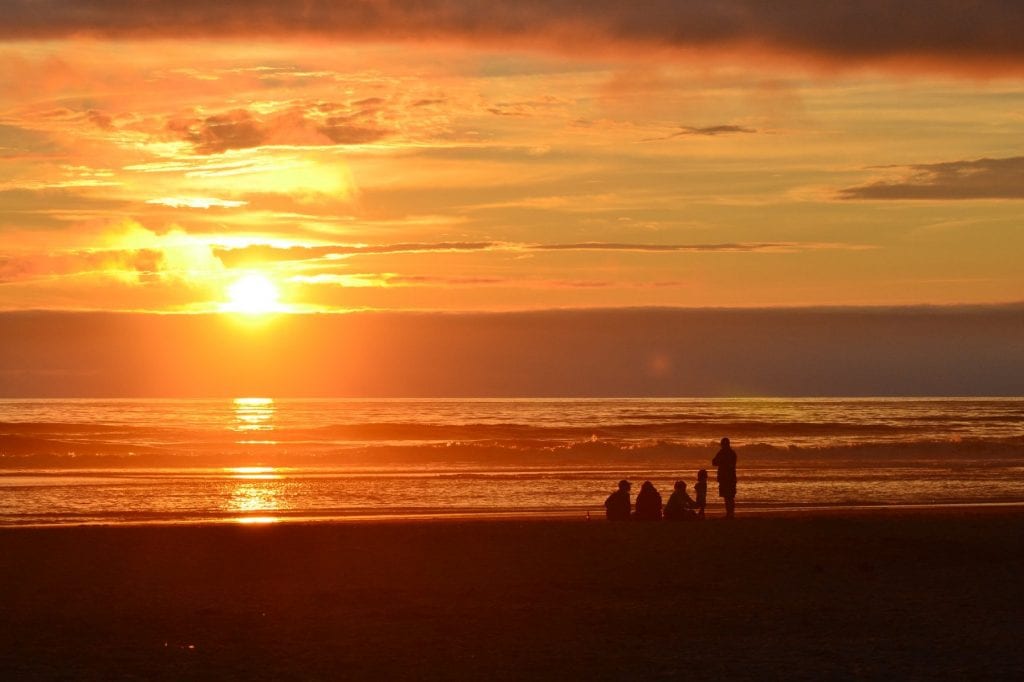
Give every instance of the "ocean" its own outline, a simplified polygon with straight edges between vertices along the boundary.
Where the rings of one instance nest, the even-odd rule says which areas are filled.
[[[148,523],[313,521],[375,517],[527,514],[603,517],[602,503],[619,479],[651,480],[667,500],[675,480],[695,481],[698,468],[710,469],[709,516],[723,513],[710,464],[720,437],[729,436],[739,456],[738,514],[778,509],[1024,503],[1024,398],[700,399],[308,400],[251,397],[232,400],[0,400],[0,526]]]

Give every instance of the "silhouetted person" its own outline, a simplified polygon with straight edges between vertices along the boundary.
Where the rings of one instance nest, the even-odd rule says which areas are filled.
[[[694,500],[688,495],[685,481],[677,481],[674,485],[674,490],[667,503],[664,508],[664,518],[671,521],[684,520],[695,520],[697,517],[693,510],[696,506]]]
[[[719,496],[724,499],[726,508],[726,518],[733,518],[735,511],[735,500],[737,484],[737,475],[736,471],[737,461],[737,455],[731,447],[728,437],[720,440],[721,448],[712,460],[712,465],[717,467],[717,479],[719,487]]]
[[[699,469],[697,476],[697,481],[694,487],[696,498],[697,517],[702,520],[705,516],[705,510],[707,502],[708,474],[706,469]]]
[[[621,480],[618,484],[618,489],[609,496],[605,502],[606,514],[608,521],[629,521],[631,515],[630,484],[628,480]]]
[[[635,516],[636,520],[647,521],[657,521],[662,519],[662,498],[650,481],[645,481],[642,485],[636,500],[636,511]]]

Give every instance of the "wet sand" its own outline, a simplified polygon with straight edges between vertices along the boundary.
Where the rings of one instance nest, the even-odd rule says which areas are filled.
[[[1020,678],[1024,673],[1024,511],[993,509],[763,516],[700,523],[622,524],[576,520],[407,521],[317,524],[0,529],[0,679],[625,679]]]

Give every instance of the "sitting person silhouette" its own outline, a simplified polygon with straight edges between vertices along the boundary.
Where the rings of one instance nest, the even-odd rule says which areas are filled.
[[[687,486],[684,481],[677,481],[674,485],[674,491],[670,497],[664,509],[664,516],[665,520],[675,521],[682,520],[695,520],[697,516],[693,509],[697,506],[693,499],[691,499],[686,490]]]
[[[621,480],[618,484],[618,489],[609,496],[604,503],[606,510],[606,516],[609,521],[630,521],[631,509],[630,490],[631,486],[629,480]]]
[[[645,481],[642,485],[636,500],[636,510],[634,518],[641,521],[657,521],[662,519],[662,498],[650,481]]]
[[[708,473],[706,469],[699,469],[697,476],[697,482],[694,487],[696,498],[696,503],[697,515],[699,519],[704,519],[707,500],[708,477]]]

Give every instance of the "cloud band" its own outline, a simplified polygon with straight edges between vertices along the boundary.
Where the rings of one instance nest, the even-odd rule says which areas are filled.
[[[744,46],[845,62],[897,59],[937,60],[949,63],[997,61],[1018,66],[1024,62],[1024,5],[1014,0],[902,0],[897,3],[886,0],[793,0],[783,3],[772,0],[650,0],[637,4],[615,0],[525,0],[485,3],[474,0],[307,0],[298,3],[291,0],[177,0],[173,3],[130,0],[7,0],[0,3],[0,39],[49,39],[81,34],[110,38],[261,37],[312,36],[348,40],[454,40],[488,44],[509,43],[550,48],[569,44],[604,51],[616,45],[690,49]]]

